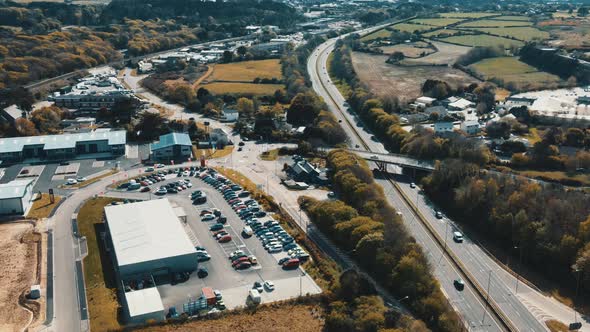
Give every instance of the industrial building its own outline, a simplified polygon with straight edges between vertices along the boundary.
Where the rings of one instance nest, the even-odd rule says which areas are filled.
[[[107,232],[106,245],[109,250],[115,271],[123,305],[126,323],[132,325],[145,323],[152,320],[160,321],[165,319],[163,306],[160,294],[156,286],[156,280],[164,280],[174,274],[195,271],[198,266],[198,261],[196,249],[184,229],[178,214],[167,199],[154,200],[118,205],[112,205],[104,207]]]
[[[33,197],[33,179],[28,179],[26,180],[16,180],[4,184],[0,184],[0,215],[25,215],[31,204]]]
[[[153,276],[166,275],[173,273],[193,271],[197,269],[197,254],[194,246],[188,237],[170,202],[166,199],[161,199],[120,205],[105,206],[105,213],[110,245],[112,249],[115,268],[122,279],[148,274]]]
[[[192,143],[188,134],[182,133],[172,133],[160,136],[160,141],[151,145],[152,159],[161,161],[176,160],[186,160],[192,156]]]
[[[4,162],[20,162],[26,160],[62,160],[69,159],[86,154],[101,154],[109,156],[119,156],[125,154],[126,138],[126,131],[121,131],[99,130],[101,129],[88,132],[70,134],[35,136],[4,138],[0,139],[0,159]]]

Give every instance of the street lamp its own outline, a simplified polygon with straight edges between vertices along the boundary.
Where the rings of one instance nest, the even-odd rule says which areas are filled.
[[[523,267],[522,266],[522,247],[520,246],[515,246],[512,248],[516,249],[519,249],[519,268]],[[519,278],[519,274],[520,273],[516,272],[516,280],[515,291],[515,295],[517,295],[518,290]]]
[[[573,302],[574,320],[574,324],[577,323],[576,301],[577,299],[579,289],[580,273],[582,270],[578,268],[576,264],[575,264],[572,266],[574,274],[575,273],[577,273],[576,288],[574,297]]]

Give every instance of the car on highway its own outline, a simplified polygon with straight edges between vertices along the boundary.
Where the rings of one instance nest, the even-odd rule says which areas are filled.
[[[66,180],[66,184],[69,185],[73,185],[78,183],[78,181],[74,178],[70,178]],[[129,186],[128,184],[127,187]]]
[[[436,218],[438,219],[442,219],[443,217],[443,215],[440,211],[436,210],[435,213]]]
[[[453,280],[453,283],[455,287],[458,291],[462,291],[463,290],[465,285],[463,280],[460,278]]]
[[[462,233],[457,231],[453,232],[453,240],[458,243],[462,243],[464,238]]]
[[[76,181],[79,182],[83,182],[87,181],[87,178],[86,177],[78,176],[77,178],[76,176]]]
[[[410,184],[410,188],[416,188],[416,184],[413,182],[411,183]]]

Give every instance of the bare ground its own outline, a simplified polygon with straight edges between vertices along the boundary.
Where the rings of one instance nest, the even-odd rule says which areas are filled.
[[[354,68],[362,82],[368,85],[371,91],[381,96],[389,95],[396,96],[403,102],[407,103],[412,101],[421,95],[421,88],[424,82],[428,79],[437,79],[445,81],[452,85],[467,84],[478,82],[476,79],[459,70],[444,66],[403,66],[386,64],[387,56],[383,55],[373,55],[354,51],[352,59]]]
[[[459,57],[467,53],[471,48],[469,47],[462,46],[446,43],[435,41],[431,41],[438,51],[421,58],[415,59],[407,59],[400,62],[405,65],[445,65],[454,64]]]
[[[39,245],[41,240],[41,234],[35,232],[32,224],[24,222],[0,224],[0,264],[1,268],[0,277],[0,301],[3,310],[0,310],[0,331],[20,331],[39,319],[42,314],[42,305],[37,301],[28,301],[24,299],[24,293],[28,291],[31,285],[38,283],[41,274],[38,270],[40,267],[37,261]],[[19,298],[25,305],[29,310],[25,309],[19,305]]]

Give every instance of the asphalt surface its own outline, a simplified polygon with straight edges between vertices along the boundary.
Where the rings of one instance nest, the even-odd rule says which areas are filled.
[[[501,330],[499,323],[490,319],[490,311],[475,293],[467,283],[464,291],[458,292],[451,282],[460,275],[456,267],[442,254],[442,250],[420,222],[414,220],[415,216],[410,208],[389,181],[378,180],[385,190],[392,205],[404,214],[405,224],[410,232],[424,248],[433,267],[433,271],[449,300],[468,325],[475,330],[490,331]],[[470,242],[468,238],[463,244],[446,243],[458,257],[482,288],[486,290],[489,282],[489,295],[498,305],[511,322],[521,331],[545,331],[546,329],[512,292],[511,286],[516,284],[516,279],[506,273],[478,246]],[[382,144],[371,139],[372,134],[359,125],[361,121],[347,110],[345,99],[332,83],[326,70],[326,63],[337,39],[331,39],[318,47],[310,56],[307,67],[315,91],[323,97],[329,108],[341,122],[350,139],[349,145],[357,149],[380,153],[388,153]],[[418,208],[440,235],[444,238],[450,227],[434,218],[432,207],[421,203],[418,197]]]

